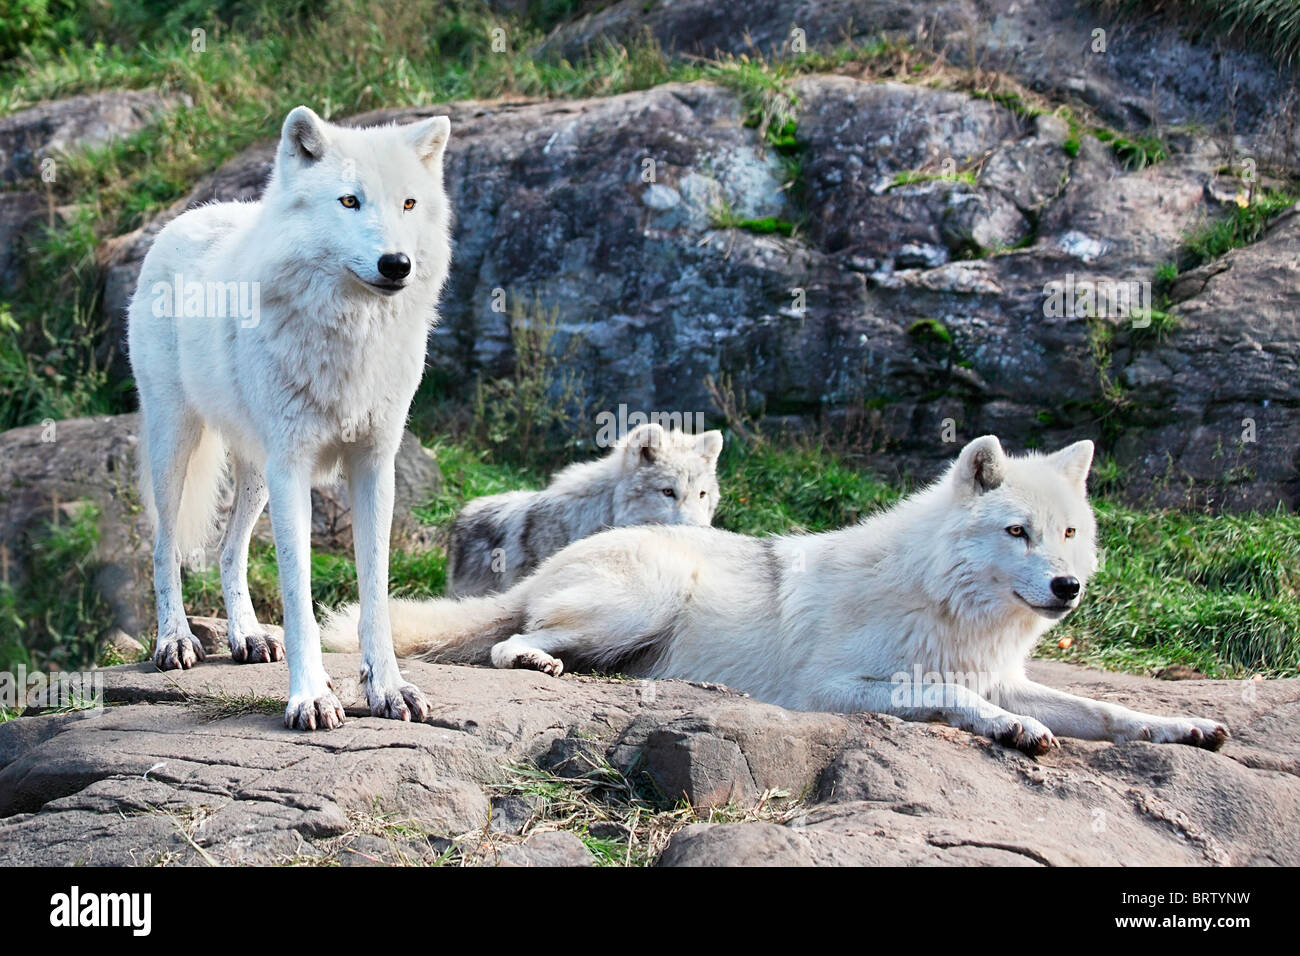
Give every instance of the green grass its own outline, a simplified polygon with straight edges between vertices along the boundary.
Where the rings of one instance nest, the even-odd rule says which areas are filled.
[[[952,344],[952,338],[951,333],[941,321],[934,319],[923,319],[913,322],[908,329],[908,335],[920,342],[947,346]]]
[[[717,526],[743,534],[758,535],[795,531],[818,532],[839,528],[894,501],[899,492],[837,458],[810,447],[795,446],[779,448],[765,443],[747,449],[729,440],[718,466],[722,500],[714,519]]]
[[[1283,512],[1218,517],[1168,512],[1143,512],[1103,500],[1096,502],[1105,561],[1079,610],[1049,634],[1043,653],[1111,669],[1148,673],[1172,664],[1186,664],[1212,677],[1295,676],[1300,670],[1300,516]],[[1058,650],[1056,643],[1062,636],[1074,639],[1067,651]]]
[[[1241,205],[1232,205],[1226,217],[1209,223],[1188,235],[1183,243],[1182,254],[1184,271],[1218,258],[1229,251],[1258,241],[1264,234],[1272,219],[1294,206],[1300,196],[1285,190],[1271,190],[1255,196]]]
[[[416,598],[441,596],[445,585],[446,555],[441,546],[423,551],[393,550],[390,561],[389,586],[391,594]],[[355,563],[349,556],[314,549],[311,561],[312,593],[317,607],[332,608],[358,599]],[[282,623],[282,611],[274,546],[268,542],[254,542],[250,550],[248,577],[250,594],[259,619],[265,623]],[[218,568],[185,570],[183,581],[183,594],[187,612],[192,615],[225,617],[225,608]]]
[[[777,234],[788,237],[793,235],[797,229],[797,223],[775,217],[744,218],[736,215],[727,203],[719,203],[712,212],[712,224],[714,228],[723,229],[733,228],[746,230],[758,234]]]
[[[634,768],[626,775],[602,759],[592,759],[584,772],[557,776],[532,764],[507,767],[506,779],[490,788],[498,794],[523,797],[535,808],[524,828],[522,837],[549,830],[564,830],[578,835],[599,866],[651,866],[676,832],[691,823],[786,822],[802,812],[802,805],[783,791],[767,791],[751,806],[727,805],[709,808],[693,808],[684,800],[667,800],[648,776]],[[494,846],[490,845],[474,853],[458,855],[457,863],[468,864],[490,861]],[[518,842],[521,838],[499,836],[496,845]]]
[[[1300,50],[1300,5],[1291,0],[1153,0],[1103,0],[1099,5],[1104,9],[1116,10],[1143,18],[1148,17],[1153,11],[1166,14],[1169,20],[1187,27],[1199,27],[1214,34],[1222,34],[1263,51],[1284,65],[1291,66]]]
[[[186,698],[186,706],[196,710],[202,719],[209,722],[244,716],[251,714],[283,716],[287,702],[287,699],[251,693],[235,694],[222,692]]]
[[[960,171],[952,175],[934,172],[926,172],[914,170],[899,172],[895,177],[889,189],[937,181],[944,181],[961,182],[973,187],[977,185],[977,178],[972,171]]]
[[[1168,155],[1168,148],[1161,139],[1152,135],[1143,135],[1130,138],[1105,128],[1095,128],[1090,131],[1098,139],[1107,144],[1117,159],[1129,170],[1139,170],[1163,161]]]

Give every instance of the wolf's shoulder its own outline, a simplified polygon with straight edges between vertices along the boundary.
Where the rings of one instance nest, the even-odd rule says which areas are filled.
[[[159,233],[154,243],[154,247],[184,247],[192,250],[209,247],[234,234],[251,227],[260,210],[260,204],[255,202],[232,202],[207,203],[185,211],[168,223]]]

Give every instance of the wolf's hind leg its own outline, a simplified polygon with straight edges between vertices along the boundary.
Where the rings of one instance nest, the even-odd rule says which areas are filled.
[[[153,660],[160,670],[191,668],[205,657],[201,644],[191,631],[184,610],[180,573],[181,557],[177,531],[183,489],[189,461],[199,442],[203,426],[198,416],[183,410],[161,409],[145,416],[146,446],[149,460],[143,466],[150,469],[150,484],[156,512],[155,544],[153,558],[155,592],[158,618],[158,630]]]
[[[558,677],[563,673],[563,662],[553,655],[576,645],[577,639],[573,632],[554,628],[545,628],[535,631],[517,634],[493,646],[491,653],[491,660],[494,666],[501,669],[520,668],[537,670]]]
[[[268,496],[265,480],[259,469],[243,459],[235,461],[236,487],[234,504],[221,544],[220,568],[228,620],[228,639],[233,659],[241,663],[257,663],[284,660],[284,641],[269,633],[258,623],[251,601],[247,580],[248,554],[251,532],[266,503]]]

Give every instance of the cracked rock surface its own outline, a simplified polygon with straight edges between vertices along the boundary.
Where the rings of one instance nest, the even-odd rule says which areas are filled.
[[[595,860],[580,835],[529,823],[535,807],[519,795],[502,795],[499,785],[512,767],[538,764],[562,779],[601,759],[626,775],[643,775],[668,807],[684,798],[698,809],[789,801],[781,822],[693,823],[675,833],[659,861],[661,865],[785,864],[1236,865],[1300,864],[1300,681],[1160,681],[1033,661],[1030,676],[1060,688],[1160,713],[1187,712],[1224,719],[1235,735],[1222,752],[1138,742],[1117,745],[1064,739],[1060,750],[1035,760],[955,729],[876,716],[789,712],[721,688],[673,681],[638,682],[405,662],[404,668],[433,704],[430,723],[416,725],[374,719],[353,703],[345,726],[329,733],[291,733],[280,721],[288,675],[283,664],[238,665],[216,656],[192,671],[160,673],[147,663],[105,669],[103,711],[23,717],[0,724],[0,864],[432,863],[456,847],[483,862],[521,866],[591,865]],[[345,702],[355,695],[356,655],[326,655],[326,664]]]

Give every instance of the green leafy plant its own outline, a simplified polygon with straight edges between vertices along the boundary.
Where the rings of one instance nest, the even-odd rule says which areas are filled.
[[[511,305],[510,324],[514,356],[511,375],[479,382],[475,403],[475,419],[480,439],[505,459],[520,463],[532,463],[547,456],[557,456],[576,447],[578,422],[582,420],[586,402],[578,355],[583,343],[580,336],[572,333],[562,345],[558,307],[548,310],[537,300],[526,307],[517,301]]]
[[[0,582],[0,669],[10,669],[19,664],[35,668],[76,669],[94,664],[98,637],[112,622],[111,612],[95,585],[98,557],[100,508],[87,500],[58,510],[29,541],[24,572],[17,580]]]

